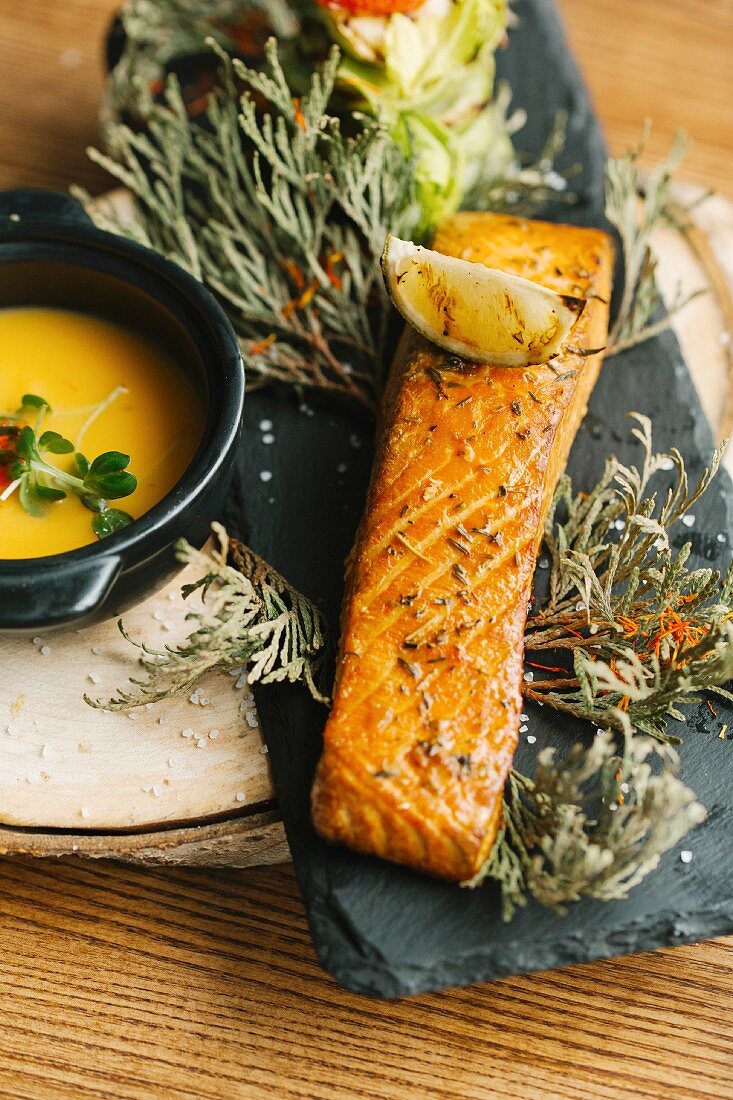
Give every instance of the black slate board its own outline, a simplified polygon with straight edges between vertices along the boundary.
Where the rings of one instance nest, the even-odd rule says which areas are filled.
[[[733,709],[716,702],[718,721],[701,705],[690,716],[682,753],[683,776],[709,810],[708,820],[683,842],[695,855],[685,865],[670,851],[656,871],[625,902],[576,904],[564,919],[532,903],[508,924],[501,922],[495,886],[469,891],[322,843],[310,824],[309,794],[326,712],[296,686],[259,689],[258,704],[288,837],[316,949],[325,968],[350,990],[381,997],[393,997],[708,937],[733,931],[733,857],[730,840],[733,817],[733,743],[716,737],[723,721],[733,726]],[[247,398],[239,478],[227,521],[292,581],[321,606],[336,636],[342,591],[343,560],[352,543],[369,476],[372,426],[357,413],[312,397],[304,409],[291,394],[267,392]],[[653,417],[657,447],[679,446],[694,478],[710,455],[713,441],[674,335],[667,334],[606,364],[568,465],[578,485],[591,485],[610,452],[629,462],[639,458],[639,447],[630,441],[627,411],[636,410]],[[539,148],[560,106],[570,114],[566,162],[585,166],[576,183],[584,201],[554,212],[557,219],[602,225],[603,144],[584,88],[566,47],[554,7],[546,0],[524,0],[518,9],[522,21],[499,65],[530,119],[523,135],[528,150]],[[730,554],[733,489],[725,472],[695,510],[695,528],[681,530],[679,541],[690,538],[699,561],[724,566]],[[537,744],[522,743],[517,758],[520,769],[532,772],[538,750],[551,744],[565,751],[575,740],[593,736],[588,726],[534,707],[529,722]],[[261,421],[272,420],[275,443],[262,443]]]

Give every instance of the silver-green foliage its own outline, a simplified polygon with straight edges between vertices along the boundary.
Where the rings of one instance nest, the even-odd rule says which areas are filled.
[[[559,763],[552,748],[541,751],[534,779],[512,770],[505,792],[503,825],[490,857],[479,875],[467,885],[474,886],[488,877],[501,885],[503,919],[510,919],[518,906],[524,905],[529,896],[563,914],[568,904],[588,897],[603,901],[625,898],[659,863],[660,857],[706,817],[706,811],[677,775],[678,761],[675,751],[649,738],[623,734],[620,751],[609,730],[595,736],[587,748],[577,743]]]
[[[545,542],[552,559],[549,598],[528,621],[525,646],[530,654],[554,653],[553,664],[565,654],[572,659],[567,672],[525,684],[526,696],[602,726],[638,730],[667,741],[667,718],[685,719],[682,708],[696,703],[705,691],[733,699],[724,686],[733,678],[733,573],[706,568],[688,569],[690,543],[673,551],[668,534],[706,491],[718,466],[723,449],[717,451],[695,486],[691,487],[680,452],[654,453],[649,419],[637,415],[633,434],[643,447],[643,461],[637,469],[610,458],[599,482],[590,493],[574,493],[568,476],[561,480],[547,522]],[[654,492],[649,483],[671,467],[672,485],[664,492]]]
[[[274,39],[267,44],[265,69],[257,71],[219,51],[223,86],[211,95],[205,124],[190,121],[176,79],[168,80],[164,103],[148,102],[146,127],[142,132],[117,124],[108,134],[108,153],[90,152],[135,197],[134,217],[125,219],[82,194],[99,225],[140,241],[181,264],[215,293],[226,309],[240,338],[250,375],[342,392],[373,406],[381,385],[387,303],[377,260],[389,231],[409,238],[418,220],[411,163],[376,120],[354,115],[351,135],[344,136],[339,119],[327,112],[340,55],[335,47],[321,70],[313,74],[308,94],[294,99],[279,62]]]
[[[326,702],[319,685],[326,649],[326,631],[317,607],[285,581],[281,575],[242,543],[230,541],[221,525],[213,524],[214,544],[209,551],[198,551],[182,539],[176,550],[180,562],[200,568],[201,578],[183,589],[185,597],[200,589],[205,607],[187,616],[197,625],[183,644],[156,650],[130,639],[120,622],[121,633],[138,647],[144,676],[130,679],[130,686],[119,690],[111,700],[86,700],[94,707],[111,710],[127,710],[191,690],[204,674],[214,669],[245,668],[249,683],[303,682],[316,700]]]
[[[616,319],[609,334],[608,356],[640,343],[664,330],[676,314],[702,291],[684,295],[679,288],[666,310],[656,281],[656,260],[652,248],[652,236],[657,230],[670,227],[683,231],[687,226],[687,213],[691,207],[685,207],[675,198],[672,187],[674,174],[689,148],[689,142],[684,134],[678,133],[668,156],[654,171],[644,173],[639,164],[646,147],[650,128],[648,121],[638,145],[619,157],[606,161],[605,210],[608,219],[619,233],[623,262],[623,291]],[[664,314],[658,321],[650,321],[654,313],[664,309]]]

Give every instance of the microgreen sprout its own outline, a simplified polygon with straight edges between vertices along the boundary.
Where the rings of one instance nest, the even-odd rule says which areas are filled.
[[[117,451],[104,452],[90,462],[82,453],[76,451],[72,442],[53,430],[42,430],[43,421],[52,408],[45,399],[33,394],[25,394],[16,413],[2,414],[3,424],[0,434],[0,468],[6,472],[7,484],[0,495],[0,502],[6,500],[17,490],[20,504],[28,515],[41,519],[48,515],[51,505],[64,500],[70,495],[76,496],[93,514],[91,521],[92,530],[100,540],[129,525],[133,518],[127,512],[110,506],[108,502],[129,496],[137,488],[137,478],[127,470],[131,457]],[[48,462],[47,455],[73,455],[73,470],[64,470]]]

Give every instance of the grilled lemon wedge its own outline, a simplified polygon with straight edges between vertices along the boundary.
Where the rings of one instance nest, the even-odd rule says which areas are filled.
[[[468,360],[496,366],[520,367],[547,362],[557,355],[585,305],[585,300],[561,294],[523,278],[476,263],[447,256],[389,235],[380,261],[387,290],[396,308],[414,328],[433,343]]]

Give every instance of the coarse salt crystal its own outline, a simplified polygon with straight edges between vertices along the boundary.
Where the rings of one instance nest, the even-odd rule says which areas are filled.
[[[266,445],[272,444],[275,438],[273,434],[269,433],[262,436],[262,443]]]
[[[88,676],[89,681],[93,684],[99,684],[102,678],[97,674],[91,672]]]
[[[271,471],[267,470],[262,470],[259,475],[262,482],[268,483],[272,479],[273,475]]]
[[[660,470],[668,471],[673,469],[675,464],[673,460],[669,456],[665,456],[660,459],[659,466]]]
[[[49,655],[51,652],[50,646],[46,645],[42,645],[40,648],[40,653],[45,656]]]
[[[212,729],[209,733],[209,737],[211,740],[215,740],[219,735],[219,730],[217,729]]]
[[[347,463],[342,462],[337,465],[337,471],[339,474],[343,474],[347,472],[348,468]]]
[[[526,740],[528,744],[535,744],[537,739],[535,735],[528,735]]]
[[[187,728],[181,731],[181,736],[187,739],[194,737],[194,730],[190,728]]]
[[[682,863],[689,864],[693,858],[693,854],[691,850],[682,850],[680,853],[680,859]]]
[[[138,718],[138,714],[135,712],[129,712],[127,716],[130,721],[136,721]]]
[[[691,528],[695,523],[695,516],[690,514],[686,514],[681,517],[681,521],[684,526]]]
[[[152,792],[154,797],[159,797],[163,792],[163,787],[158,784],[153,784],[152,788]]]
[[[260,748],[259,750],[260,754],[265,754],[269,753],[268,746],[263,744]]]
[[[153,614],[153,619],[160,622],[164,620],[165,616],[164,612],[158,608]]]
[[[42,638],[38,636],[32,638],[32,643],[34,646],[38,646],[42,644]]]
[[[724,543],[726,542],[726,538],[725,534],[721,532],[717,534],[716,538],[719,543]]]
[[[102,647],[99,645],[92,645],[91,650],[92,654],[96,655],[100,655],[102,652]]]
[[[241,791],[237,791],[239,792],[236,792],[235,797],[236,801],[241,802],[245,801],[245,792]]]
[[[198,748],[202,748],[206,747],[207,742],[205,738],[199,738],[196,742],[197,749]]]
[[[71,47],[64,50],[59,54],[58,59],[59,63],[63,68],[72,69],[78,68],[82,64],[83,58],[83,53],[77,48]]]
[[[273,427],[273,422],[268,419],[264,419],[259,422],[259,427],[262,432],[269,432]]]
[[[250,711],[245,714],[245,719],[249,728],[253,729],[257,728],[259,724],[256,712]]]
[[[85,819],[89,817],[90,813],[90,812],[88,808],[89,807],[83,806],[80,811],[81,817]]]
[[[526,671],[523,675],[523,680],[526,682],[532,682],[534,678],[534,673],[531,671]]]

